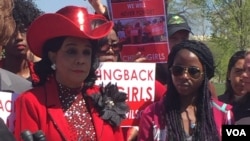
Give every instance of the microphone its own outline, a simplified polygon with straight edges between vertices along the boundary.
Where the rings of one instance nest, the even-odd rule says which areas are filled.
[[[46,139],[44,133],[40,130],[36,132],[33,134],[33,137],[34,141],[46,141]]]
[[[25,141],[34,141],[33,138],[33,134],[28,130],[26,130],[22,132],[21,135],[22,139]]]
[[[39,130],[36,132],[32,134],[29,130],[26,130],[21,133],[21,138],[22,136],[23,141],[46,141],[46,139],[44,133],[40,130]]]

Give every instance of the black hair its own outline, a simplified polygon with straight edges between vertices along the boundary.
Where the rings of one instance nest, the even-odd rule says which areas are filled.
[[[44,13],[44,12],[37,8],[37,5],[31,0],[14,0],[14,3],[13,16],[17,26],[17,29],[18,27],[20,31],[22,31],[26,30],[35,19],[39,16]]]
[[[34,68],[35,72],[38,76],[40,80],[38,83],[33,83],[33,85],[34,87],[44,85],[48,78],[50,76],[54,74],[54,70],[51,67],[52,63],[49,57],[48,53],[51,52],[57,52],[61,47],[63,43],[63,41],[67,38],[65,36],[61,37],[58,37],[47,40],[43,46],[42,55],[41,59],[42,58],[39,62],[35,63]],[[84,87],[87,88],[93,86],[97,78],[96,73],[95,74],[97,67],[98,69],[99,63],[98,59],[96,56],[97,49],[96,46],[96,40],[91,40],[92,47],[91,66],[90,71],[88,76],[85,80],[84,83]]]
[[[211,105],[211,93],[208,88],[208,83],[210,79],[214,76],[214,71],[215,69],[213,56],[209,48],[203,43],[199,41],[191,40],[186,40],[174,46],[170,53],[168,57],[168,74],[167,72],[168,78],[167,84],[168,86],[168,90],[164,99],[165,106],[166,112],[166,121],[168,133],[169,140],[177,140],[181,141],[185,140],[185,133],[183,128],[182,123],[180,112],[180,104],[179,95],[173,83],[169,69],[171,68],[174,62],[175,57],[180,50],[186,49],[197,55],[204,69],[204,78],[201,86],[198,90],[200,94],[198,95],[194,104],[195,104],[197,110],[196,113],[196,126],[193,135],[192,140],[211,141],[219,141],[219,135],[217,130]]]
[[[167,68],[168,64],[167,66],[167,63],[156,63],[156,77],[155,75],[156,78],[155,79],[161,83],[165,85],[166,84],[168,79],[168,75],[165,74],[168,73]]]
[[[246,58],[245,57],[246,51],[244,50],[240,50],[242,51],[238,51],[233,54],[230,59],[228,65],[227,69],[226,78],[225,91],[224,93],[226,98],[225,101],[227,103],[231,103],[233,99],[234,95],[234,91],[232,87],[231,83],[229,79],[230,73],[232,69],[238,60]]]

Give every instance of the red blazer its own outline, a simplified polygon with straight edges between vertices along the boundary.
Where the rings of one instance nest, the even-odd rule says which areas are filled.
[[[45,85],[41,87],[37,87],[25,92],[18,97],[15,104],[16,116],[14,135],[18,141],[22,140],[20,136],[21,132],[28,129],[32,132],[37,132],[35,131],[42,130],[45,134],[46,140],[51,141],[73,141],[77,136],[75,132],[70,132],[69,127],[63,112],[58,93],[56,82],[54,78],[51,78]],[[123,135],[120,128],[112,128],[109,124],[99,117],[99,115],[95,108],[91,102],[91,100],[87,100],[90,104],[90,111],[93,119],[94,125],[96,132],[96,136],[98,141],[123,141]],[[98,87],[96,87],[87,90],[87,94],[91,94],[95,93],[99,90]]]

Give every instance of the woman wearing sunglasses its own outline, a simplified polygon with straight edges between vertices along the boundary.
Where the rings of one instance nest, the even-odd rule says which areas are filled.
[[[122,45],[119,41],[119,39],[115,31],[115,30],[112,29],[109,34],[105,37],[101,39],[98,41],[99,45],[99,49],[97,54],[100,62],[121,62],[120,53],[122,49]]]
[[[158,140],[165,141],[189,141],[193,140],[210,141],[217,141],[221,140],[221,132],[222,124],[232,124],[232,118],[231,106],[211,98],[211,93],[208,88],[209,81],[214,75],[214,62],[212,54],[208,47],[201,42],[190,40],[175,45],[168,56],[168,67],[169,73],[167,73],[169,79],[167,83],[168,89],[165,96],[159,101],[147,107],[144,111],[141,118],[139,128],[139,141],[144,141],[149,140],[154,141]]]

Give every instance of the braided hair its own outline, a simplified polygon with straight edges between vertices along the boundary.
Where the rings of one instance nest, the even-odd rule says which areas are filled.
[[[211,104],[211,93],[208,88],[208,83],[210,79],[214,76],[214,71],[215,69],[213,56],[209,48],[203,43],[198,41],[192,40],[186,40],[174,46],[170,53],[168,57],[168,71],[172,67],[175,57],[180,50],[185,49],[189,50],[196,55],[203,66],[204,70],[204,79],[198,91],[199,94],[196,99],[195,104],[197,110],[196,115],[196,119],[197,125],[194,130],[192,140],[209,141],[219,141],[219,136],[214,119],[213,111]],[[169,79],[167,80],[168,89],[167,93],[164,99],[166,114],[167,133],[169,140],[176,140],[181,141],[185,140],[185,134],[184,129],[179,127],[183,127],[181,118],[180,105],[179,95],[173,83],[170,72],[167,73]]]

